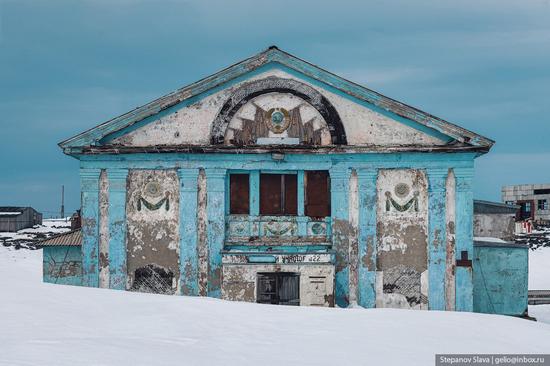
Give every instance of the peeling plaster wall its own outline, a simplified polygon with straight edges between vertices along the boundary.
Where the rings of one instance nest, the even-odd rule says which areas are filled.
[[[455,248],[456,200],[456,185],[454,172],[451,168],[447,177],[446,188],[446,207],[447,247],[445,279],[446,297],[446,310],[455,310]]]
[[[249,78],[246,82],[273,76],[298,80],[316,89],[334,105],[344,125],[349,145],[409,145],[414,144],[426,146],[431,145],[445,145],[444,141],[394,120],[385,115],[349,99],[312,84],[281,70],[270,70]],[[127,146],[146,146],[162,144],[171,145],[185,144],[194,145],[206,145],[210,143],[210,134],[212,123],[223,105],[233,91],[245,83],[241,82],[208,96],[201,100],[139,128],[113,140],[112,143]],[[266,105],[273,102],[263,100]]]
[[[350,293],[349,298],[351,304],[357,304],[358,276],[358,268],[359,258],[358,237],[359,209],[358,179],[357,172],[353,170],[350,177],[349,192],[349,217],[350,227],[349,250],[349,265],[350,269],[349,288]]]
[[[207,296],[208,261],[207,228],[207,198],[206,177],[204,169],[200,169],[198,177],[198,195],[197,218],[198,246],[199,279],[199,296]]]
[[[422,170],[390,169],[381,169],[378,176],[377,187],[378,200],[377,209],[377,254],[376,307],[387,307],[427,309],[428,282],[427,269],[427,223],[428,211],[426,174]],[[394,200],[395,204],[391,202],[390,198]]]
[[[73,285],[82,286],[82,257],[81,248],[78,246],[45,246],[43,249],[43,281],[47,283],[51,283],[67,285]]]
[[[109,288],[109,230],[108,209],[109,203],[108,199],[109,189],[109,184],[106,171],[102,170],[100,174],[99,183],[99,288]]]
[[[515,214],[493,214],[487,213],[485,214],[475,214],[473,223],[474,227],[474,237],[488,237],[499,238],[506,241],[514,241],[515,218]]]
[[[257,273],[266,272],[292,272],[300,274],[300,305],[315,306],[334,306],[334,267],[332,264],[316,265],[305,264],[289,265],[265,264],[231,265],[224,264],[223,271],[222,298],[227,300],[253,302],[256,302]]]
[[[172,286],[174,293],[178,287],[177,280],[179,276],[179,181],[175,170],[130,170],[128,178],[128,186],[126,210],[127,220],[127,252],[128,288],[132,288],[136,269],[151,265],[158,266],[174,274]],[[161,202],[165,200],[158,208],[148,208],[144,201],[154,205]]]

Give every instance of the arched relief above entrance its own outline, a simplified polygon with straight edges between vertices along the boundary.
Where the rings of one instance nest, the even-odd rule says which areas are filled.
[[[333,105],[320,92],[308,85],[295,80],[276,77],[269,77],[243,84],[240,88],[236,89],[224,104],[213,123],[211,133],[211,144],[251,145],[260,143],[259,139],[277,138],[281,141],[286,138],[291,138],[296,144],[319,145],[347,145],[347,139],[341,119]]]
[[[330,145],[332,141],[328,126],[324,118],[313,106],[302,99],[290,93],[280,93],[274,92],[261,95],[247,102],[236,112],[229,123],[225,134],[224,143],[228,145],[254,145],[266,141],[285,141],[308,145]]]

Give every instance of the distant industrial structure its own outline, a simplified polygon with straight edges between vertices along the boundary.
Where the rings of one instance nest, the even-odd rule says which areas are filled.
[[[502,187],[502,201],[508,204],[520,205],[520,209],[517,214],[516,220],[524,220],[531,219],[535,221],[550,221],[550,183],[546,184],[527,184]]]
[[[0,208],[0,232],[15,232],[22,229],[31,227],[42,224],[42,213],[40,213],[31,207],[24,207],[4,206]]]

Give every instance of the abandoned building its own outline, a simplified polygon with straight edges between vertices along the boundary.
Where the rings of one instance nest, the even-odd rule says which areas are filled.
[[[0,208],[0,232],[15,232],[27,228],[31,228],[35,225],[42,225],[42,214],[31,207],[24,207],[4,206]]]
[[[60,143],[64,153],[80,160],[82,210],[81,285],[124,290],[213,297],[231,300],[290,305],[388,307],[473,311],[473,209],[472,184],[475,158],[489,151],[493,141],[332,74],[272,46],[261,53]],[[45,281],[64,283],[54,272],[45,271]]]
[[[502,187],[502,201],[508,204],[515,204],[521,207],[516,220],[527,220],[544,221],[550,224],[550,184],[524,184],[522,185],[506,186]]]
[[[514,241],[515,233],[515,223],[516,215],[520,208],[520,206],[510,204],[506,204],[481,200],[474,200],[474,237],[486,237],[497,238],[506,241]]]

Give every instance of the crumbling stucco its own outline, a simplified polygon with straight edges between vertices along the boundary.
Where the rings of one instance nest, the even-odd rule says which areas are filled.
[[[343,96],[309,83],[281,70],[270,70],[247,79],[247,82],[263,79],[274,76],[281,78],[297,80],[315,89],[331,103],[338,113],[343,124],[349,145],[375,145],[379,146],[396,145],[418,145],[422,146],[443,145],[447,142],[394,120],[381,112]],[[188,106],[181,108],[150,123],[113,140],[112,143],[127,146],[183,145],[206,145],[210,143],[212,123],[223,105],[231,96],[233,92],[246,82],[242,82],[217,92],[198,101]],[[264,100],[263,103],[272,103]]]
[[[108,199],[109,185],[106,171],[102,170],[100,174],[99,183],[99,288],[109,288],[109,238],[108,215],[108,207],[109,203]]]
[[[427,307],[427,287],[423,281],[427,283],[427,218],[428,214],[427,189],[427,180],[424,172],[420,170],[406,169],[381,169],[378,176],[377,187],[378,202],[377,207],[377,295],[376,299],[377,307],[393,307],[418,308],[422,309]]]
[[[175,170],[131,170],[128,177],[129,181],[126,206],[127,224],[127,263],[129,288],[133,287],[136,270],[153,266],[173,274],[171,288],[174,293],[178,286],[177,282],[179,278],[179,181]]]
[[[284,265],[276,264],[223,264],[223,273],[222,298],[228,300],[254,302],[256,301],[257,276],[258,272],[291,272],[300,274],[300,305],[317,306],[334,306],[334,266],[331,264],[321,264],[317,265],[307,264],[288,264]]]
[[[453,170],[451,168],[447,177],[446,188],[446,224],[447,242],[446,265],[445,278],[446,300],[446,310],[455,310],[455,234],[456,212],[456,198],[455,194],[456,190],[455,178]]]

